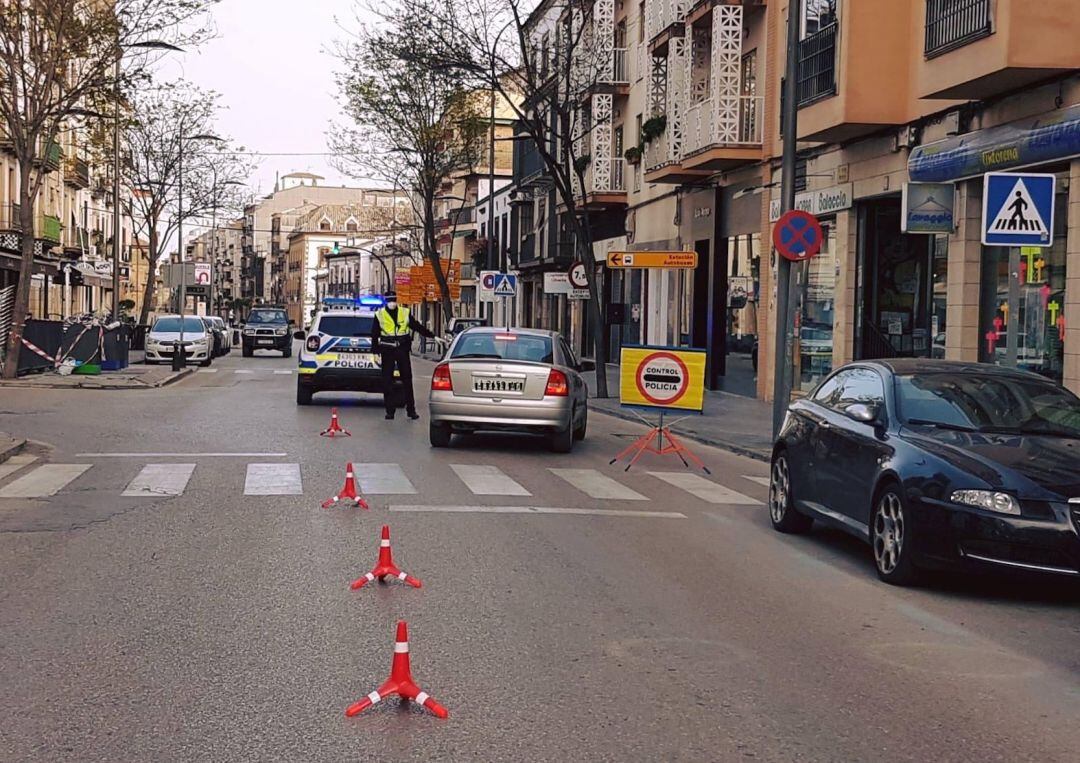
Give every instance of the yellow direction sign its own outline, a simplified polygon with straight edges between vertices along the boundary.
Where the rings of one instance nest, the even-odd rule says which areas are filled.
[[[610,252],[607,257],[607,267],[616,269],[637,268],[672,269],[693,269],[697,267],[699,257],[695,251],[640,251],[624,252]]]

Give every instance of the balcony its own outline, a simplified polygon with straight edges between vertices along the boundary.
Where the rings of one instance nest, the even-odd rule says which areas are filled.
[[[684,22],[689,5],[689,0],[652,0],[646,4],[646,37],[650,54],[654,56],[666,56],[669,42],[673,38],[682,38],[686,32]]]
[[[585,205],[590,208],[598,208],[623,205],[627,205],[625,175],[625,169],[626,159],[620,158],[597,158],[591,160],[585,174]]]
[[[684,121],[683,157],[682,166],[689,170],[707,170],[716,171],[727,170],[746,164],[760,161],[762,157],[764,96],[743,95],[733,98],[721,99],[722,107],[717,108],[711,98],[698,103],[688,109]]]
[[[64,182],[71,187],[78,189],[84,189],[90,186],[89,165],[87,161],[80,158],[75,157],[65,160],[65,169]]]
[[[63,227],[58,217],[50,215],[39,215],[37,222],[37,238],[56,244],[60,243],[62,239],[62,233]]]
[[[670,137],[666,131],[646,145],[642,164],[645,169],[645,181],[651,183],[679,184],[708,178],[711,172],[707,170],[693,170],[684,166],[680,157],[674,156],[670,143]]]
[[[20,218],[20,204],[0,204],[0,232],[18,232],[22,230]]]
[[[924,54],[928,59],[992,34],[992,17],[990,0],[926,0],[926,16]]]
[[[925,0],[925,33],[921,41],[923,57],[916,72],[915,93],[918,98],[970,100],[984,99],[1021,89],[1028,85],[1060,75],[1080,67],[1080,47],[1075,43],[1080,34],[1080,18],[1074,0]]]
[[[798,79],[796,87],[798,106],[801,108],[816,101],[836,94],[837,33],[839,25],[833,24],[799,41],[798,52]]]
[[[619,85],[629,85],[630,82],[628,60],[628,48],[615,48],[612,50],[613,62],[613,68],[612,83]]]
[[[59,169],[63,161],[64,156],[60,145],[56,141],[51,141],[42,153],[40,157],[36,158],[35,163],[42,167],[45,172],[51,172]]]

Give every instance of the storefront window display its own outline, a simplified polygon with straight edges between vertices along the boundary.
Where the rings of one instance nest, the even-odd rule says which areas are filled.
[[[1062,382],[1065,329],[1064,304],[1066,276],[1067,193],[1058,193],[1055,199],[1055,227],[1053,245],[1045,248],[1031,247],[1009,248],[984,246],[980,303],[980,360],[1035,372],[1058,382]]]
[[[818,255],[792,269],[794,273],[798,273],[800,287],[802,291],[799,327],[796,376],[798,390],[807,392],[832,371],[835,286],[837,277],[834,247],[834,225],[826,219],[822,224],[824,236],[822,248]]]

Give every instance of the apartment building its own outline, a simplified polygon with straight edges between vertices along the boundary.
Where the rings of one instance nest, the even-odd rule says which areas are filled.
[[[31,288],[30,311],[35,317],[59,319],[69,315],[111,308],[112,288],[113,197],[108,167],[92,167],[84,129],[71,129],[41,152],[40,168],[48,174],[35,202],[34,226],[35,254]],[[20,270],[19,168],[10,143],[0,128],[0,288],[16,284]],[[130,274],[132,231],[129,209],[130,199],[122,197],[120,238],[122,293]],[[62,273],[65,268],[72,269],[68,285],[64,285]]]
[[[800,285],[794,388],[804,393],[840,362],[884,356],[930,356],[1018,364],[1080,389],[1080,332],[1080,287],[1071,290],[1066,268],[1080,246],[1080,194],[1076,179],[1080,149],[1080,16],[1071,0],[1028,3],[1018,0],[803,0],[799,25],[797,205],[819,215],[827,237],[822,254],[794,270]],[[768,241],[780,210],[781,98],[788,6],[786,0],[611,0],[594,0],[582,15],[595,37],[610,40],[610,62],[590,94],[589,165],[581,195],[589,210],[598,262],[611,250],[694,249],[699,267],[690,271],[600,270],[613,358],[622,344],[648,343],[705,348],[708,354],[707,385],[714,389],[767,399],[772,391],[775,256]],[[523,285],[523,320],[565,331],[585,355],[589,350],[584,311],[561,295],[543,293],[543,271],[566,269],[574,258],[535,152],[525,142],[516,146],[513,192],[527,199],[512,215]],[[1041,252],[981,246],[982,173],[1020,168],[1058,175],[1055,245]],[[900,228],[906,183],[945,183],[940,201],[954,214],[955,227],[939,234],[907,233]],[[544,2],[529,21],[538,46],[551,37],[563,10]]]

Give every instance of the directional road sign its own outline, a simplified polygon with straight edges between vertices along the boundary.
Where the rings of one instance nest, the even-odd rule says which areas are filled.
[[[775,224],[773,230],[773,244],[777,251],[786,259],[797,262],[809,259],[820,251],[823,241],[823,231],[816,217],[810,213],[800,210],[791,210],[783,215]]]
[[[984,184],[982,241],[985,245],[1015,247],[1027,246],[1040,247],[1050,247],[1053,239],[1055,174],[986,173]]]
[[[624,252],[610,252],[607,257],[607,266],[614,269],[633,268],[668,269],[693,269],[697,267],[698,257],[696,251],[642,251]]]

